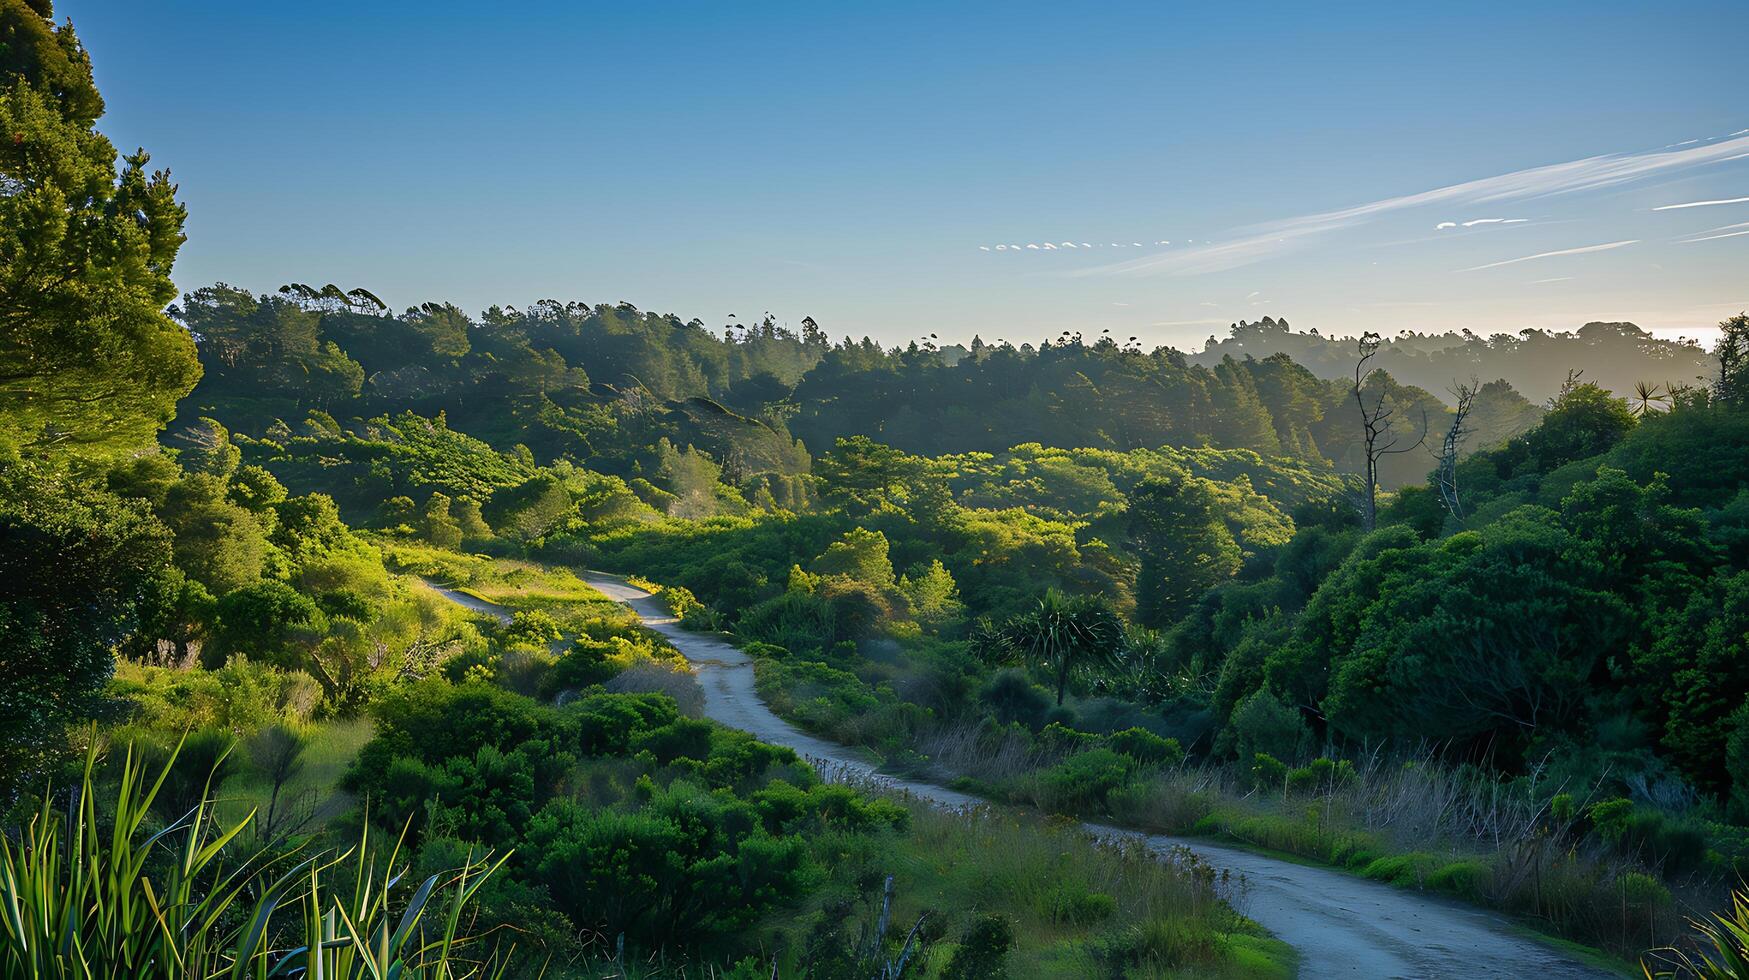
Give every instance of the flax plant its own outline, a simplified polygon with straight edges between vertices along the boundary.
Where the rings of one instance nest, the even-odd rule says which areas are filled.
[[[112,814],[100,814],[94,790],[98,751],[88,751],[81,784],[62,815],[55,811],[50,793],[28,826],[0,834],[0,980],[270,980],[495,980],[505,973],[510,951],[467,932],[470,901],[507,857],[472,859],[454,871],[428,877],[402,901],[399,840],[378,872],[367,830],[355,847],[309,855],[243,853],[240,835],[253,819],[253,812],[229,828],[215,820],[209,784],[200,804],[160,829],[149,830],[151,810],[177,753],[155,775],[144,770],[130,747],[123,761]]]

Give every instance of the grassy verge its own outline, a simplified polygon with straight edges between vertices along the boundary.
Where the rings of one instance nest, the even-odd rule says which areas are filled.
[[[373,735],[374,727],[368,716],[326,719],[307,726],[308,742],[298,757],[299,770],[280,788],[275,824],[287,833],[300,833],[323,828],[330,820],[349,809],[356,801],[338,785],[348,766]],[[246,766],[226,781],[217,809],[226,823],[236,823],[252,812],[258,814],[256,826],[264,824],[272,795],[271,779],[252,766]]]
[[[1037,734],[982,725],[940,725],[882,683],[871,683],[853,663],[826,665],[753,645],[758,692],[774,712],[812,733],[877,751],[889,772],[941,781],[967,793],[1064,814],[1095,818],[1150,832],[1210,838],[1507,913],[1539,936],[1574,944],[1574,955],[1621,973],[1643,952],[1684,934],[1685,916],[1715,904],[1712,883],[1698,876],[1661,876],[1589,830],[1579,808],[1563,816],[1495,785],[1480,785],[1434,764],[1400,762],[1341,769],[1342,778],[1284,767],[1270,789],[1261,788],[1255,775],[1236,766],[1200,765],[1159,766],[1098,752],[1103,739],[1060,729]]]
[[[570,569],[522,560],[453,552],[414,542],[385,538],[378,541],[392,570],[437,581],[479,599],[519,611],[543,613],[553,618],[567,634],[581,632],[590,622],[602,620],[621,621],[636,619],[617,603],[590,587]]]
[[[975,910],[1004,917],[1014,925],[1017,944],[1009,964],[1016,977],[1082,977],[1104,975],[1135,977],[1284,977],[1292,975],[1292,951],[1231,909],[1217,871],[1187,855],[1164,861],[1141,846],[1100,843],[1071,823],[1022,817],[1011,812],[954,813],[916,805],[909,834],[896,843],[895,876],[901,887],[901,911],[911,915],[928,908]],[[946,942],[934,948],[931,963],[945,965],[957,946]]]

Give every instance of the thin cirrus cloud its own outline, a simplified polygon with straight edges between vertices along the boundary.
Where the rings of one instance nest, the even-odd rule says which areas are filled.
[[[1614,242],[1545,252],[1476,266],[1458,270],[1460,272],[1470,272],[1507,266],[1529,261],[1564,256],[1584,254],[1606,251],[1637,244],[1640,240],[1622,240]]]
[[[1483,204],[1515,201],[1601,189],[1749,155],[1749,134],[1735,134],[1701,144],[1676,149],[1610,154],[1522,170],[1340,209],[1256,225],[1225,241],[1083,270],[1076,275],[1194,274],[1222,271],[1258,262],[1315,237],[1360,225],[1396,212],[1433,205]]]
[[[1435,226],[1435,230],[1445,230],[1459,227],[1468,228],[1484,225],[1491,225],[1496,224],[1507,225],[1525,223],[1531,219],[1523,218],[1479,218],[1461,222],[1447,221],[1440,222]]]
[[[1123,243],[1119,242],[1112,242],[1107,245],[1096,243],[1066,241],[1058,243],[1051,242],[1015,244],[978,245],[978,250],[989,251],[1022,251],[1026,250],[1049,251],[1064,249],[1090,249],[1102,247],[1119,248],[1140,248],[1149,247],[1148,243],[1138,242]],[[1169,246],[1174,243],[1170,240],[1157,240],[1152,242],[1152,246]],[[1185,239],[1186,243],[1193,243],[1195,239]]]
[[[1663,211],[1744,203],[1749,201],[1749,196],[1736,198],[1698,201],[1666,205],[1652,208],[1651,211]]]
[[[1680,243],[1695,243],[1749,235],[1749,221],[1736,224],[1723,226],[1702,233],[1698,236],[1680,240]],[[1732,229],[1745,229],[1743,230],[1730,230]]]

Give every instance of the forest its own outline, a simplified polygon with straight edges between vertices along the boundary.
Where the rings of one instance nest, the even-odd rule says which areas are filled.
[[[1560,334],[1319,337],[1267,318],[1193,353],[1068,331],[1033,343],[835,340],[813,319],[710,326],[621,304],[544,300],[470,314],[438,297],[395,313],[367,287],[289,283],[264,294],[220,283],[179,292],[171,277],[188,217],[176,184],[142,152],[116,157],[86,51],[42,2],[0,0],[0,253],[0,977],[189,976],[900,978],[1293,976],[1297,952],[1250,915],[1247,882],[1207,858],[1087,831],[1084,824],[1247,849],[1495,911],[1609,974],[1743,977],[1749,859],[1749,315],[1727,319],[1712,350],[1607,322]],[[716,720],[682,641],[598,588],[602,572],[650,594],[682,632],[730,644],[750,659],[756,697],[785,723],[867,764],[863,779]],[[936,807],[905,784],[961,793],[974,807]]]

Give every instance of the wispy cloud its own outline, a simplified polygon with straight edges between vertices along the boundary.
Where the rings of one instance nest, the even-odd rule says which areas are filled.
[[[1480,218],[1462,222],[1462,227],[1468,228],[1481,225],[1496,224],[1515,224],[1527,222],[1530,219],[1520,218]]]
[[[1460,272],[1471,272],[1511,265],[1534,260],[1563,256],[1585,254],[1606,251],[1637,244],[1639,240],[1623,240],[1614,242],[1546,252],[1485,264],[1458,270]]]
[[[1546,284],[1573,280],[1573,276],[1564,276],[1562,277],[1557,277],[1534,280],[1529,284]]]
[[[1709,164],[1749,152],[1749,133],[1678,149],[1604,155],[1523,170],[1376,201],[1352,207],[1313,214],[1255,226],[1223,242],[1183,249],[1085,270],[1079,275],[1168,273],[1191,274],[1220,271],[1254,263],[1314,237],[1365,223],[1395,212],[1432,205],[1487,204],[1590,191]]]
[[[1661,211],[1734,204],[1749,202],[1749,197],[1740,197],[1736,198],[1698,201],[1666,205],[1652,208],[1653,211]]]
[[[1681,243],[1695,243],[1727,238],[1731,238],[1749,235],[1749,230],[1731,232],[1684,239]]]

